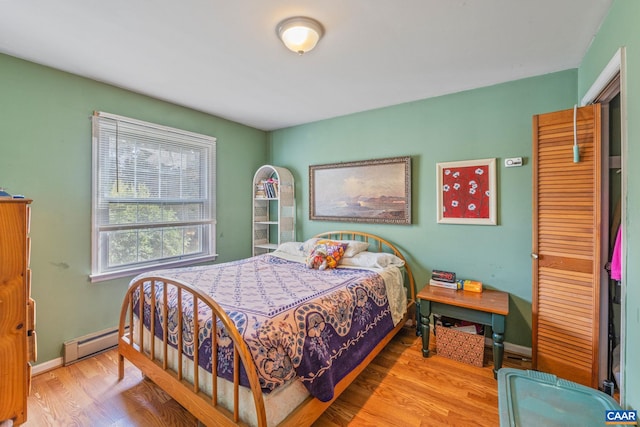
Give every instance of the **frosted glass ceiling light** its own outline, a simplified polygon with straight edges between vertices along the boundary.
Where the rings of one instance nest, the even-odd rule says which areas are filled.
[[[324,33],[324,29],[320,23],[312,18],[304,17],[291,17],[280,22],[276,28],[276,33],[288,49],[301,55],[313,49]]]

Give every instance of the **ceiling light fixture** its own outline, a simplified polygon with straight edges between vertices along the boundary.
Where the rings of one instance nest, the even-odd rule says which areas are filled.
[[[320,23],[312,18],[297,16],[285,19],[278,24],[276,28],[276,33],[288,49],[301,55],[313,49],[324,33],[324,29]]]

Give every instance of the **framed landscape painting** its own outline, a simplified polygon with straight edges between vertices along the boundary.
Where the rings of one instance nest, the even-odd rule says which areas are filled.
[[[495,158],[485,159],[438,163],[436,168],[437,216],[437,223],[464,224],[497,225],[496,185]]]
[[[401,224],[411,224],[411,157],[400,157],[309,166],[309,190],[310,220],[317,220]]]

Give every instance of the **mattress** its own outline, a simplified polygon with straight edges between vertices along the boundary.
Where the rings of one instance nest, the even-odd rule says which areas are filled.
[[[276,426],[283,420],[310,395],[306,388],[299,379],[295,378],[272,392],[263,394],[267,423],[269,427]],[[250,426],[257,427],[257,418],[253,396],[249,387],[239,386],[239,409],[240,419],[246,420]],[[218,392],[219,404],[228,410],[233,411],[233,403],[232,399],[234,386],[232,382],[222,378],[218,378]],[[199,382],[201,391],[208,396],[212,396],[212,376],[210,372],[199,366]],[[194,376],[194,365],[191,360],[183,357],[182,372],[184,379],[192,383]],[[168,346],[167,357],[168,366],[177,373],[178,367],[178,350]],[[162,340],[156,337],[154,340],[156,360],[163,362],[163,347]],[[146,353],[150,353],[150,331],[145,327],[144,332],[144,349]],[[136,331],[139,323],[135,317],[134,326]]]

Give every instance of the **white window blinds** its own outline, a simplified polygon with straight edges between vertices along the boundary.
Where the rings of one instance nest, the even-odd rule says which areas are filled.
[[[128,275],[157,266],[168,267],[213,259],[215,255],[215,188],[216,138],[96,111],[93,117],[93,140],[92,281]]]

